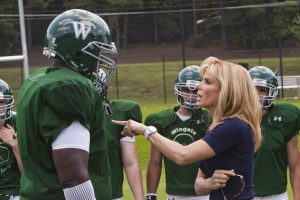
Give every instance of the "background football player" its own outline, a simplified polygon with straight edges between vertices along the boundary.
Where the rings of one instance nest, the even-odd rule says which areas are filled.
[[[262,117],[261,127],[263,138],[262,144],[258,151],[255,153],[254,188],[256,196],[255,199],[288,200],[287,187],[287,166],[289,167],[290,175],[290,180],[293,192],[294,199],[300,199],[300,155],[298,147],[298,140],[297,136],[300,128],[300,113],[299,108],[292,104],[283,102],[281,103],[273,103],[272,101],[276,99],[278,91],[277,89],[278,83],[275,75],[269,68],[262,66],[257,66],[249,70],[249,71],[260,98],[262,109],[263,119]]]
[[[108,139],[109,153],[110,163],[112,174],[112,199],[117,200],[121,200],[123,195],[123,168],[124,170],[130,187],[135,200],[143,200],[144,198],[142,177],[140,168],[136,153],[135,139],[134,137],[124,136],[120,134],[124,127],[116,125],[111,122],[112,119],[119,120],[124,120],[133,119],[140,122],[142,121],[142,115],[140,107],[136,102],[127,100],[123,100],[115,100],[110,103],[110,107],[113,115],[109,117],[107,121]]]
[[[109,157],[112,174],[112,200],[122,200],[123,194],[123,183],[124,179],[123,168],[126,174],[128,182],[135,200],[143,200],[144,198],[143,185],[141,172],[139,163],[137,157],[136,152],[135,139],[134,137],[124,136],[120,134],[124,127],[116,125],[111,122],[112,119],[119,120],[124,120],[133,119],[140,122],[142,121],[142,115],[140,107],[136,102],[128,100],[120,99],[109,102],[107,95],[108,88],[101,85],[108,81],[105,72],[100,69],[98,73],[93,75],[99,77],[95,79],[94,84],[98,90],[101,95],[105,98],[105,102],[104,102],[107,114],[108,145],[109,151]]]
[[[12,92],[8,84],[4,81],[0,79],[0,171],[1,169],[0,178],[0,199],[3,200],[8,199],[17,200],[19,199],[20,181],[22,168],[22,164],[20,159],[19,152],[17,136],[15,130],[15,123],[16,113],[12,111],[14,100]]]
[[[209,123],[209,116],[208,111],[200,108],[196,105],[197,93],[197,85],[201,80],[198,66],[192,65],[181,70],[175,82],[175,92],[179,106],[172,109],[165,110],[157,113],[151,114],[145,119],[145,125],[150,126],[155,126],[159,132],[165,137],[182,144],[187,145],[202,138],[206,133]],[[199,165],[195,163],[184,166],[180,166],[162,155],[154,145],[151,145],[150,157],[147,172],[147,192],[146,199],[151,200],[156,199],[156,193],[160,179],[162,164],[162,158],[164,159],[165,169],[167,199],[177,200],[178,199],[208,199],[208,196],[196,196],[194,188],[194,183],[197,176]]]
[[[111,177],[108,154],[105,115],[102,98],[90,79],[93,73],[97,73],[101,67],[108,77],[116,68],[115,62],[107,55],[116,54],[117,50],[111,39],[110,29],[103,19],[92,13],[84,10],[74,9],[63,12],[55,18],[48,27],[44,45],[43,54],[55,60],[53,66],[40,69],[31,74],[21,87],[17,108],[18,112],[17,119],[17,128],[20,133],[19,145],[20,153],[24,168],[21,181],[21,199],[25,200],[29,199],[60,200],[66,199],[87,200],[99,199],[104,200],[111,199]],[[103,86],[109,83],[105,82]]]

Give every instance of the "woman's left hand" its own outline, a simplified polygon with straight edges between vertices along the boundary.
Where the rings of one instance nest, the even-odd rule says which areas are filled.
[[[227,182],[230,178],[231,176],[235,176],[234,170],[215,170],[214,173],[211,178],[211,184],[214,190],[217,189],[222,188],[226,186]]]
[[[123,121],[112,120],[113,123],[115,124],[124,126],[124,128],[122,132],[121,133],[122,135],[131,136],[144,135],[145,131],[147,130],[147,126],[144,125],[144,124],[137,122],[133,120]]]

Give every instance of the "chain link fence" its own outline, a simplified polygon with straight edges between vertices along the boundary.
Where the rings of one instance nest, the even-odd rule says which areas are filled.
[[[286,75],[300,75],[300,70],[298,65],[299,61],[300,49],[297,45],[300,37],[299,22],[299,7],[296,1],[293,5],[282,3],[253,6],[227,7],[184,10],[177,10],[103,14],[94,10],[93,12],[101,15],[111,28],[113,39],[117,45],[119,53],[116,59],[119,64],[118,71],[111,83],[109,90],[110,99],[121,98],[126,98],[148,103],[175,103],[174,82],[179,71],[185,66],[193,64],[199,65],[202,60],[209,56],[215,56],[224,59],[231,60],[237,63],[247,63],[250,68],[257,65],[266,65],[279,74]],[[26,34],[29,53],[29,60],[30,72],[37,67],[51,65],[51,61],[41,55],[41,51],[46,30],[55,15],[39,14],[32,15],[25,13]],[[0,14],[0,24],[2,28],[0,32],[0,56],[19,55],[21,51],[18,15]],[[0,77],[8,82],[17,95],[22,82],[22,69],[20,61],[11,63],[0,63]],[[286,91],[284,97],[296,97],[298,92],[291,89]]]

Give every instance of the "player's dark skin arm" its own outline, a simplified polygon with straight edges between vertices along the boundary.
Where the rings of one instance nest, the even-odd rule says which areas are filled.
[[[54,163],[56,168],[60,183],[62,184],[63,188],[70,188],[85,182],[89,180],[88,167],[89,154],[85,151],[80,149],[68,148],[65,149],[53,150],[52,154],[53,156]]]

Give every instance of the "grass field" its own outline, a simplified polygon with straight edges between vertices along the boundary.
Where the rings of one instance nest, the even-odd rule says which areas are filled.
[[[137,101],[141,106],[144,119],[148,114],[175,106],[176,102],[174,92],[174,81],[176,76],[182,67],[182,62],[169,62],[165,64],[165,80],[163,77],[163,72],[162,63],[135,64],[125,65],[118,65],[118,84],[115,80],[111,83],[109,96],[113,99],[117,98],[117,83],[119,86],[118,91],[119,97]],[[20,68],[0,68],[0,78],[6,80],[13,90],[16,101],[22,81],[22,72]],[[138,159],[139,159],[142,171],[144,183],[144,190],[145,186],[146,171],[149,153],[150,144],[142,137],[137,137],[137,145]],[[284,75],[300,75],[300,69],[298,65],[300,62],[300,58],[283,58],[284,70]],[[165,180],[164,169],[162,175],[160,182],[159,188],[157,192],[159,199],[166,199],[165,188]],[[278,59],[268,58],[261,59],[261,64],[268,66],[274,70],[278,70]],[[132,200],[133,198],[129,187],[126,181],[124,183],[124,200]],[[234,62],[244,62],[248,63],[252,66],[258,65],[258,59],[240,59],[238,60],[230,60]],[[287,100],[290,102],[295,104],[300,108],[300,100]],[[200,61],[188,61],[186,65],[195,64],[200,64]],[[295,91],[287,91],[287,93],[293,96],[295,95]],[[38,67],[31,67],[30,71],[34,70]],[[166,88],[166,93],[164,93],[164,81]],[[289,187],[289,194],[290,192],[290,185]]]
[[[126,64],[118,65],[118,73],[112,80],[109,89],[109,95],[112,99],[121,98],[134,100],[141,104],[171,104],[176,103],[174,92],[174,82],[178,73],[182,68],[182,62],[166,62],[165,64],[161,63]],[[0,78],[4,79],[9,84],[13,90],[15,98],[17,99],[22,80],[22,68],[8,68],[0,68]],[[283,69],[284,75],[300,75],[300,70],[299,64],[300,62],[300,57],[298,58],[283,58]],[[274,71],[278,70],[278,58],[262,58],[260,62],[263,65],[270,67]],[[259,64],[258,59],[240,59],[231,61],[236,63],[241,62],[249,63],[249,66],[255,66]],[[290,96],[292,97],[296,95],[296,90],[293,89],[285,91],[286,96]],[[197,60],[192,61],[187,61],[185,65],[190,65],[194,64],[199,65],[201,61]],[[37,68],[38,67],[30,67],[30,73]]]

